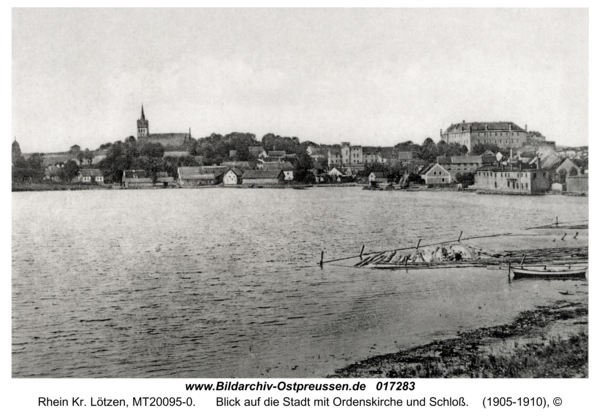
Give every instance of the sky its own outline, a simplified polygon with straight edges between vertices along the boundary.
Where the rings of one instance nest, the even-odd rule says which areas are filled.
[[[561,146],[588,145],[589,26],[587,9],[12,9],[12,132],[24,152],[64,152],[74,144],[91,149],[135,134],[142,102],[152,133],[187,132],[190,128],[195,139],[215,133],[250,132],[260,140],[267,132],[327,144],[345,141],[366,146],[390,146],[409,140],[420,144],[427,136],[439,141],[440,130],[459,122],[510,121],[541,133]]]

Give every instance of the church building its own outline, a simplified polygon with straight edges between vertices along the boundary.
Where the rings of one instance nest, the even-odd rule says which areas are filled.
[[[187,141],[191,140],[191,128],[188,133],[168,133],[150,134],[149,123],[145,116],[143,105],[141,106],[141,117],[137,121],[137,137],[138,141],[153,143],[160,143],[168,150],[172,150],[183,149]]]

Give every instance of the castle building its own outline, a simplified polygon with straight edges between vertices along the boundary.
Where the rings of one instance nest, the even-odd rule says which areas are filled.
[[[456,143],[466,146],[470,152],[475,144],[494,144],[501,148],[522,148],[528,139],[527,124],[524,129],[512,122],[478,122],[466,123],[463,119],[462,123],[453,124],[444,131],[440,130],[440,139],[448,143]]]
[[[149,129],[149,122],[145,116],[143,105],[141,106],[141,117],[137,121],[137,140],[153,143],[160,143],[168,150],[176,150],[184,147],[185,143],[192,138],[190,128],[188,133],[168,133],[150,134]]]

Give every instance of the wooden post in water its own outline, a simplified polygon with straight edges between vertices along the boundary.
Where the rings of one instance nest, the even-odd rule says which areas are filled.
[[[526,255],[524,255],[521,261],[520,266],[522,266],[526,257]]]
[[[557,215],[556,220],[555,226],[558,227],[558,217]]]
[[[463,232],[461,230],[458,240],[459,244],[460,242],[460,240],[462,236]]]
[[[579,232],[576,232],[573,238],[573,239],[577,239],[578,233]]]
[[[567,234],[566,231],[561,239],[561,240],[565,240],[563,239],[565,238]]]
[[[323,267],[323,261],[324,255],[324,251],[322,251],[321,254],[321,259],[319,264],[322,269]]]
[[[416,249],[418,249],[420,245],[421,240],[420,238],[417,244]]]
[[[510,283],[511,280],[511,263],[509,260],[508,267],[508,279]]]
[[[362,261],[363,259],[363,257],[362,256],[364,251],[365,245],[362,245],[361,251],[359,256]]]

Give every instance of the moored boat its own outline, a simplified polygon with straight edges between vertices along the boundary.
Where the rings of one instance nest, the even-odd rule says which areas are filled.
[[[580,266],[576,267],[569,266],[547,266],[511,267],[510,269],[513,273],[514,279],[532,278],[553,279],[585,279],[586,277],[587,266],[583,267]]]

